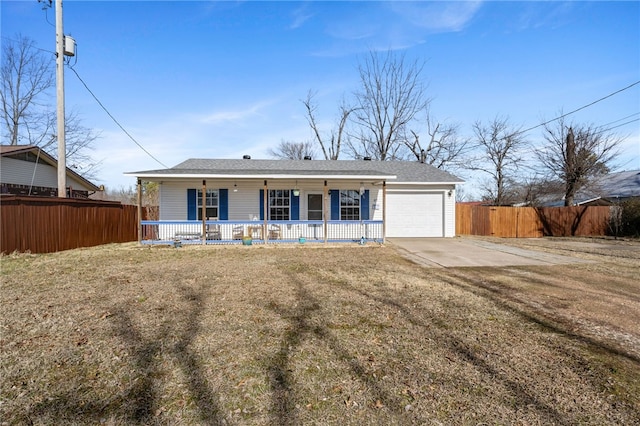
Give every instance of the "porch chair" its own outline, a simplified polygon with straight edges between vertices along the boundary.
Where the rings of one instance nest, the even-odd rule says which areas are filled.
[[[219,224],[211,224],[206,226],[206,239],[209,240],[220,240],[222,239],[222,235],[221,231],[220,226]]]
[[[232,238],[235,240],[240,240],[243,238],[244,234],[244,227],[243,225],[239,225],[232,228]]]
[[[270,224],[268,230],[268,238],[271,240],[276,240],[281,238],[281,229],[280,225],[272,224]]]

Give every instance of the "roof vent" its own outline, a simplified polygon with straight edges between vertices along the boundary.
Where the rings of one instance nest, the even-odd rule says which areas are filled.
[[[362,160],[367,161],[371,161],[371,157],[370,156],[366,156],[362,158],[364,159]]]
[[[252,159],[251,158],[251,156],[249,155],[243,155],[243,159],[248,160]]]
[[[304,155],[304,160],[311,160],[312,158],[311,156],[307,155],[305,157]]]

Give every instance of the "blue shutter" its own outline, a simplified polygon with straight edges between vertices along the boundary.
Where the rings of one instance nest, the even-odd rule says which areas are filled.
[[[187,189],[187,220],[197,220],[197,189]]]
[[[259,192],[259,216],[260,220],[264,220],[264,189],[260,189]]]
[[[218,199],[219,203],[218,210],[218,216],[219,220],[228,220],[228,189],[219,189],[218,194]]]
[[[330,190],[331,194],[330,193],[331,201],[331,220],[340,220],[340,190],[334,189]]]
[[[361,219],[364,220],[369,220],[369,190],[365,190],[363,195],[361,197]]]
[[[300,201],[300,197],[299,195],[297,196],[293,195],[293,191],[291,191],[291,207],[290,205],[291,213],[291,220],[299,220],[300,214],[300,204],[299,199]]]

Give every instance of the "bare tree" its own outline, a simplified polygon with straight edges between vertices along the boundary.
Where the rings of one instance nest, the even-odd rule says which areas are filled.
[[[541,165],[552,177],[561,181],[564,186],[564,206],[573,206],[576,193],[596,181],[598,177],[608,173],[613,162],[619,154],[619,147],[624,139],[597,126],[565,123],[564,119],[560,119],[551,124],[544,125],[544,137],[547,143],[542,149],[536,151],[537,157]]]
[[[312,141],[300,142],[295,142],[282,140],[276,148],[267,150],[269,156],[279,159],[283,159],[302,160],[308,157],[313,158],[315,155],[314,145]]]
[[[425,143],[420,141],[420,134],[414,130],[410,130],[413,137],[405,139],[405,145],[409,150],[411,155],[415,157],[418,161],[429,164],[441,169],[458,166],[462,163],[464,154],[468,153],[471,147],[471,140],[459,136],[459,125],[453,124],[441,123],[434,119],[427,110],[426,119],[426,133],[429,140]]]
[[[356,157],[365,154],[380,160],[384,160],[396,157],[405,143],[407,127],[419,112],[426,110],[430,101],[426,96],[425,87],[420,79],[424,65],[418,62],[406,63],[404,56],[389,51],[385,54],[370,52],[358,66],[361,88],[355,93],[356,107],[354,114],[354,122],[359,127],[359,131],[350,147]]]
[[[1,87],[2,116],[6,129],[6,136],[10,145],[16,145],[23,141],[27,143],[31,143],[33,135],[38,135],[43,115],[41,109],[45,104],[44,100],[47,91],[55,85],[52,56],[46,54],[35,47],[35,43],[30,38],[19,35],[16,42],[8,40],[3,42],[1,74]]]
[[[53,58],[37,48],[31,39],[17,35],[18,41],[8,41],[3,45],[1,74],[2,88],[1,94],[3,123],[6,127],[6,137],[11,145],[23,144],[36,145],[55,157],[57,156],[57,130],[55,109],[47,103],[48,91],[55,86],[55,77],[53,65]],[[93,177],[99,164],[93,162],[89,152],[94,141],[98,138],[100,134],[84,126],[77,112],[69,109],[65,118],[65,139],[67,163],[86,178]]]
[[[316,119],[317,104],[314,103],[313,98],[316,94],[309,90],[306,98],[303,102],[307,111],[307,120],[314,134],[316,140],[320,146],[325,159],[328,160],[338,160],[342,146],[343,138],[346,135],[345,130],[348,119],[354,109],[348,106],[344,100],[342,102],[339,108],[339,118],[336,128],[331,129],[328,139],[323,138]]]
[[[146,210],[145,218],[148,220],[159,220],[159,190],[160,186],[158,182],[142,181],[142,205]],[[132,186],[126,187],[121,186],[121,187],[115,189],[107,188],[102,193],[102,199],[104,200],[117,201],[129,205],[137,205],[137,188]]]
[[[514,177],[520,165],[521,159],[518,150],[525,145],[525,140],[520,130],[512,127],[507,117],[497,117],[485,125],[477,120],[473,125],[473,129],[476,139],[477,145],[481,151],[481,157],[478,165],[473,165],[472,169],[481,171],[488,174],[489,178],[485,183],[484,187],[486,200],[491,202],[495,205],[504,205],[513,200],[513,189],[516,184]]]

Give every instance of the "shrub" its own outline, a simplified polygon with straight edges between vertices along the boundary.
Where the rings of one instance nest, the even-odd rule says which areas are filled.
[[[614,210],[611,215],[612,221],[612,228],[614,231],[618,229],[617,235],[621,236],[640,237],[640,198],[633,198],[621,202],[617,208],[617,215]]]

